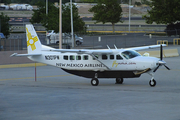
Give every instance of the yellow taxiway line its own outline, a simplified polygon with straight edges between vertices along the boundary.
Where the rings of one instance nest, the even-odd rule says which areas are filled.
[[[14,80],[21,80],[30,79],[34,79],[36,77],[26,77],[22,78],[12,78],[4,79],[0,79],[0,81]],[[40,76],[36,78],[46,78],[59,77],[68,76],[72,76],[72,74],[67,74],[65,75],[61,75],[47,76]]]

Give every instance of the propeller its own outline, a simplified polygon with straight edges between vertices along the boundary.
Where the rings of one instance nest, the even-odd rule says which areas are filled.
[[[153,72],[157,72],[156,71],[160,66],[164,65],[166,68],[166,69],[170,70],[170,68],[165,65],[166,63],[167,62],[163,61],[163,49],[161,44],[160,49],[160,59],[158,63],[160,64],[155,68]]]

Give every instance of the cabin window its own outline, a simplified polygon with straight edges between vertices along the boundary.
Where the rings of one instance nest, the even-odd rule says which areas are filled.
[[[94,55],[95,56],[98,60],[98,55]],[[94,57],[93,60],[96,60]]]
[[[108,56],[107,58],[107,55],[103,54],[105,55],[102,55],[102,60],[107,60]]]
[[[114,55],[110,55],[110,58],[111,60],[114,59]]]
[[[83,58],[83,60],[88,60],[88,55],[84,55]]]
[[[68,60],[68,56],[66,55],[63,56],[64,60]]]
[[[81,56],[79,55],[77,55],[76,58],[76,60],[81,60]]]
[[[70,60],[75,60],[75,56],[74,55],[70,55]]]
[[[116,59],[119,60],[123,59],[120,55],[116,55]]]

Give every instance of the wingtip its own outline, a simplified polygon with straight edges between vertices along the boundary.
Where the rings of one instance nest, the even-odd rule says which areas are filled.
[[[12,57],[13,57],[17,55],[17,53],[13,53],[13,54],[9,56]]]

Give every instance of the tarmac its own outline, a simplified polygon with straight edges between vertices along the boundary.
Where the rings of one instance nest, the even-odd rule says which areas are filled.
[[[147,74],[143,74],[140,78],[134,78],[124,79],[124,83],[121,85],[115,84],[115,79],[99,79],[100,83],[99,86],[91,86],[90,81],[91,79],[75,76],[67,73],[58,68],[50,66],[37,66],[36,68],[37,78],[35,82],[35,67],[2,68],[0,70],[0,120],[74,120],[107,120],[111,119],[130,120],[179,120],[180,116],[179,112],[180,110],[179,96],[180,90],[180,56],[176,57],[163,58],[167,63],[166,65],[172,70],[168,70],[162,66],[156,71],[155,78],[157,84],[154,88],[149,86],[149,81],[151,77]],[[177,48],[178,52],[180,52],[180,47],[171,45],[164,49],[172,49]]]

